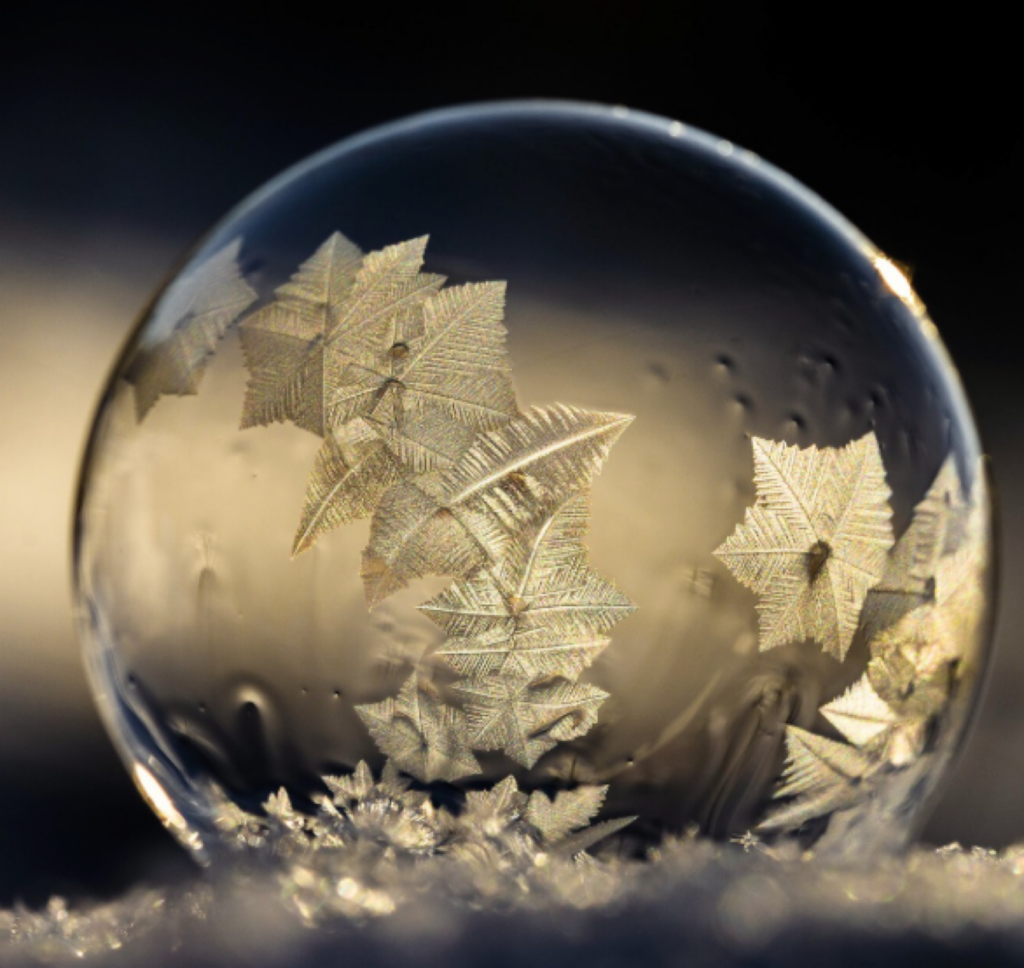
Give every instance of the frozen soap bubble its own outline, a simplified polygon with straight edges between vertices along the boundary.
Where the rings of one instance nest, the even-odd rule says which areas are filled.
[[[419,854],[500,826],[518,844],[576,850],[606,836],[636,850],[694,826],[712,837],[792,838],[834,855],[896,848],[907,841],[963,737],[986,661],[991,597],[990,505],[977,437],[956,373],[905,274],[820,200],[751,154],[659,118],[597,107],[539,103],[475,107],[427,114],[345,142],[292,169],[242,204],[208,235],[144,316],[102,398],[83,474],[75,553],[87,666],[106,724],[148,800],[179,837],[207,857],[287,831],[295,844],[367,837]]]

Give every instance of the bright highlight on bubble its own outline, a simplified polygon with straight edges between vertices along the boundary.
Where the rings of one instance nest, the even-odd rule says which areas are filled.
[[[132,770],[133,777],[143,798],[167,829],[184,845],[197,850],[202,849],[202,843],[190,828],[188,823],[172,802],[167,793],[148,769],[140,763],[135,763]]]
[[[882,256],[877,256],[874,261],[875,266],[885,282],[895,295],[905,302],[910,303],[916,298],[908,278],[905,273],[901,270],[890,260]]]

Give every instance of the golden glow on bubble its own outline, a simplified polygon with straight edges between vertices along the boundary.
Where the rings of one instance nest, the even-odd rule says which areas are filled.
[[[923,333],[932,343],[939,338],[938,330],[927,314],[924,304],[913,289],[908,271],[892,260],[880,254],[875,254],[871,261],[888,289],[908,307],[917,317]]]
[[[874,266],[887,286],[896,296],[909,305],[916,306],[917,300],[909,279],[905,272],[892,261],[884,256],[879,255],[874,258]]]
[[[183,844],[196,851],[202,847],[199,837],[191,831],[185,819],[177,809],[164,789],[149,770],[140,764],[134,764],[133,773],[136,784],[145,800],[167,829]]]

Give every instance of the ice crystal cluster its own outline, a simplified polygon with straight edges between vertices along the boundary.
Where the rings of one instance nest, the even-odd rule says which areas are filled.
[[[581,877],[600,866],[585,851],[632,822],[633,817],[592,823],[604,800],[606,787],[584,787],[557,793],[552,800],[540,790],[526,796],[510,776],[489,790],[469,791],[460,810],[435,806],[426,792],[416,789],[389,760],[378,781],[363,761],[350,776],[323,778],[331,794],[319,797],[316,815],[295,810],[284,788],[268,798],[259,817],[225,800],[217,818],[223,833],[237,849],[262,848],[256,855],[273,863],[287,895],[305,920],[316,923],[335,916],[358,917],[391,913],[408,900],[408,885],[415,869],[424,864],[429,877],[445,877],[470,899],[490,896],[503,905],[512,885],[543,894],[581,888]],[[597,883],[587,888],[587,897],[598,897]]]
[[[631,417],[561,405],[518,410],[502,322],[505,286],[496,282],[443,287],[444,277],[422,271],[426,237],[364,255],[353,242],[335,232],[278,291],[272,303],[244,319],[239,328],[250,377],[241,422],[243,428],[285,421],[325,439],[313,467],[292,554],[300,554],[332,528],[373,515],[361,576],[371,609],[415,579],[430,575],[456,576],[456,584],[419,608],[449,636],[430,658],[447,663],[461,677],[451,689],[462,705],[447,704],[430,675],[414,672],[395,696],[356,709],[382,752],[400,769],[423,781],[455,781],[481,772],[472,750],[499,750],[528,768],[557,743],[584,734],[594,725],[606,693],[576,678],[611,643],[604,633],[633,610],[633,603],[589,567],[584,542],[589,513],[588,486]],[[217,278],[226,290],[213,304],[245,307],[234,294],[243,287],[235,270]],[[187,328],[207,332],[205,315],[191,315]],[[150,395],[135,384],[141,413]],[[175,361],[179,349],[170,341],[165,348]]]
[[[753,439],[757,500],[735,532],[716,552],[740,581],[757,591],[761,649],[809,638],[843,661],[859,625],[866,633],[870,657],[866,671],[843,694],[820,707],[820,714],[841,737],[841,742],[791,724],[786,727],[787,764],[773,797],[785,801],[759,824],[762,831],[797,829],[807,821],[857,807],[893,775],[909,770],[918,776],[929,751],[929,730],[935,729],[961,678],[975,676],[969,652],[983,616],[987,540],[983,475],[976,473],[974,498],[967,498],[952,458],[946,460],[899,542],[894,543],[885,474],[876,439],[871,434],[838,450],[799,447]]]

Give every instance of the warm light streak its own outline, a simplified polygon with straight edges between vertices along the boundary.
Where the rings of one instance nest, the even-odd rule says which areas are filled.
[[[180,842],[192,849],[200,849],[202,845],[198,837],[189,827],[185,819],[177,809],[164,789],[149,770],[140,764],[135,764],[133,771],[134,778],[142,796],[168,830],[172,832]]]
[[[917,299],[907,275],[893,262],[884,256],[879,255],[874,258],[874,265],[889,289],[899,298],[908,305],[917,307]]]
[[[873,264],[888,289],[915,314],[922,331],[927,338],[933,341],[938,339],[938,331],[928,316],[924,305],[914,290],[907,273],[891,260],[880,254],[875,254],[872,259]]]

